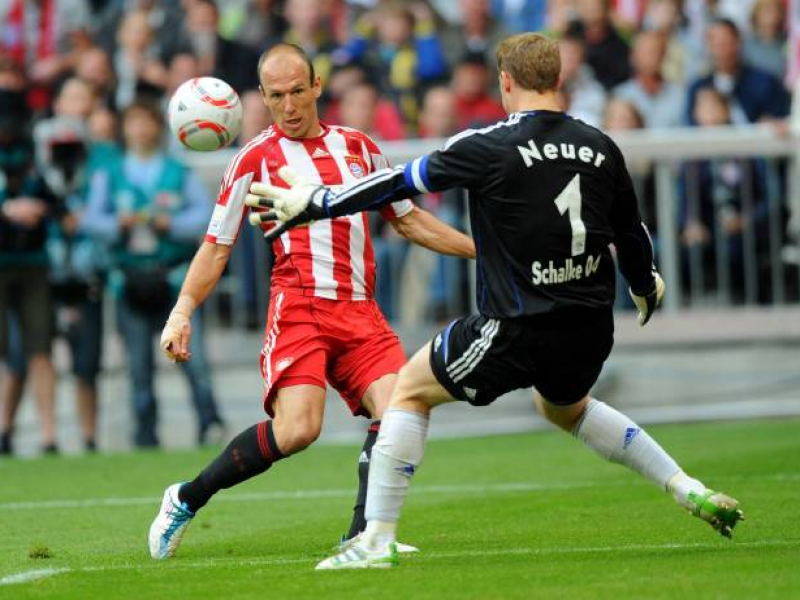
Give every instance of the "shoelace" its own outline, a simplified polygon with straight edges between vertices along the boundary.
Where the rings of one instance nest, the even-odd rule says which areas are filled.
[[[187,521],[191,519],[193,515],[190,514],[189,511],[178,505],[173,502],[173,509],[167,512],[168,517],[172,519],[170,524],[164,532],[164,536],[169,539],[177,529]]]

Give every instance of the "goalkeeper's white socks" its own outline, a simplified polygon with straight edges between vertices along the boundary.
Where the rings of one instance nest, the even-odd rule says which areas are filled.
[[[573,435],[580,439],[601,456],[612,462],[624,465],[641,474],[665,491],[673,491],[668,484],[673,478],[683,473],[677,463],[642,429],[628,417],[606,404],[595,399],[591,399],[581,420],[572,431]],[[696,489],[688,482],[679,478],[675,481],[681,481],[681,494],[686,487],[686,492]],[[676,500],[682,503],[676,494]]]
[[[408,487],[409,481],[422,461],[428,426],[428,417],[420,414],[398,409],[390,409],[383,415],[379,436],[372,450],[365,514],[367,521],[367,526],[363,536],[364,544],[371,549],[382,547],[396,540],[396,526]]]

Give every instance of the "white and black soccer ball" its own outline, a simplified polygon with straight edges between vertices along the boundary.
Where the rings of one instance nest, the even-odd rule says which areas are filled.
[[[171,129],[183,146],[192,150],[205,152],[214,151],[226,146],[235,140],[241,130],[242,116],[242,104],[236,91],[224,81],[211,77],[199,77],[187,81],[180,85],[170,100],[168,110],[169,122]]]

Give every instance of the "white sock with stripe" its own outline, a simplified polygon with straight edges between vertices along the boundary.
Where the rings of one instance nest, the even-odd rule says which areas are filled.
[[[367,525],[363,539],[368,548],[378,548],[395,540],[397,523],[411,477],[421,462],[424,454],[424,447],[428,426],[428,417],[417,413],[396,409],[390,409],[383,415],[380,432],[372,451],[365,514]]]
[[[580,422],[573,429],[572,434],[585,443],[598,454],[609,461],[624,465],[642,475],[664,490],[668,490],[668,483],[676,475],[682,472],[677,463],[661,447],[656,441],[628,417],[601,401],[591,399]]]

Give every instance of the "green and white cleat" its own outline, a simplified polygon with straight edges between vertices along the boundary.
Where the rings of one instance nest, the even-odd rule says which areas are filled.
[[[339,553],[343,552],[360,541],[362,538],[363,532],[347,540],[343,535],[338,546],[334,548],[335,552]],[[417,553],[420,551],[417,547],[395,541],[398,554],[404,554]]]
[[[371,550],[363,546],[360,542],[351,544],[348,548],[331,557],[319,562],[316,566],[316,570],[328,570],[374,568],[391,568],[399,565],[399,556],[396,542],[392,542],[378,550]]]
[[[737,523],[744,520],[744,513],[739,507],[738,501],[724,494],[709,489],[702,494],[689,491],[688,500],[692,507],[690,511],[693,515],[707,522],[724,537],[731,538],[733,530]]]

